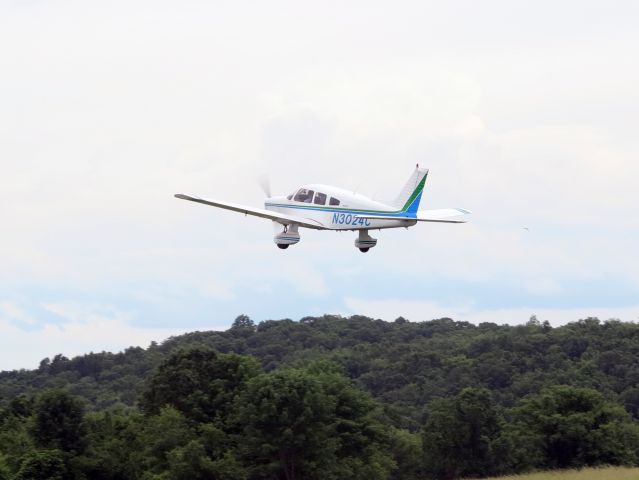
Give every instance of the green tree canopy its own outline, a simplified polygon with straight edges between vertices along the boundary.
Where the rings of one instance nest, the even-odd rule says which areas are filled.
[[[256,330],[255,324],[248,315],[242,314],[235,318],[230,329],[234,330],[241,329],[246,329],[252,331]]]
[[[242,446],[244,459],[253,467],[252,478],[259,479],[281,478],[286,480],[305,479],[339,479],[344,478],[376,480],[386,478],[394,463],[383,449],[381,427],[369,416],[374,404],[363,394],[352,388],[344,378],[334,372],[303,369],[285,369],[256,377],[249,382],[242,398],[237,419],[242,427]]]
[[[15,477],[15,480],[66,480],[68,473],[65,465],[63,453],[58,450],[45,450],[43,451],[34,451],[25,457],[19,470]]]
[[[83,420],[84,409],[82,403],[75,397],[66,391],[60,390],[52,390],[44,393],[40,396],[36,404],[33,426],[33,437],[36,444],[42,448],[57,449],[67,452],[73,451],[78,452],[82,450],[84,433]]]
[[[499,418],[492,401],[490,392],[484,389],[466,388],[453,398],[437,399],[428,405],[428,417],[423,430],[424,465],[427,473],[435,478],[452,479],[462,476],[485,476],[496,472],[500,459],[496,457],[500,449],[499,439],[501,430]]]
[[[260,371],[259,365],[254,358],[232,354],[219,354],[209,348],[195,347],[174,353],[163,362],[149,381],[140,401],[140,405],[144,412],[151,414],[157,414],[163,406],[170,405],[184,414],[187,419],[199,422],[225,421],[234,404],[234,400],[246,382]]]
[[[608,464],[637,464],[639,447],[639,427],[630,421],[630,416],[622,407],[606,400],[599,392],[591,389],[566,386],[554,386],[544,390],[539,394],[530,396],[522,401],[521,405],[513,410],[514,417],[511,429],[515,434],[514,439],[519,448],[520,463],[529,463],[528,467],[561,468]]]
[[[9,466],[5,455],[1,453],[0,454],[0,480],[10,480],[11,476],[11,470]]]

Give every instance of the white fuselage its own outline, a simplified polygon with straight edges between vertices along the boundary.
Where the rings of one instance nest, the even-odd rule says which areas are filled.
[[[265,201],[265,209],[287,215],[294,216],[313,221],[318,223],[318,228],[336,230],[362,230],[407,227],[414,225],[418,222],[408,215],[393,207],[353,192],[328,185],[310,184],[302,187],[287,197],[271,197]],[[389,218],[379,219],[361,218],[366,215],[383,216]]]

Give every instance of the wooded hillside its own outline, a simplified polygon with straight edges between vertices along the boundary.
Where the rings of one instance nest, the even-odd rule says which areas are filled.
[[[556,329],[533,318],[526,326],[474,325],[445,318],[417,324],[400,318],[391,323],[364,317],[327,316],[253,323],[247,316],[239,316],[227,332],[194,332],[143,348],[130,348],[120,353],[93,353],[69,359],[61,355],[43,360],[37,370],[0,372],[0,478],[39,478],[44,467],[61,472],[62,478],[386,478],[409,479],[491,475],[540,468],[559,468],[606,464],[635,465],[639,460],[639,362],[639,324],[585,319]],[[140,446],[140,450],[126,448],[127,441]]]

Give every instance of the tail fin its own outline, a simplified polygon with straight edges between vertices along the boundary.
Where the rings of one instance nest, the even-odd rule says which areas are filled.
[[[421,199],[427,175],[428,175],[428,169],[421,169],[418,164],[415,170],[403,188],[398,196],[392,204],[394,207],[403,212],[413,214],[417,212]]]

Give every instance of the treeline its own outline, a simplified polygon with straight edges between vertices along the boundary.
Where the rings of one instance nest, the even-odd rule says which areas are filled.
[[[174,353],[165,360],[146,384],[139,401],[139,409],[113,410],[87,413],[81,400],[64,390],[50,390],[35,396],[18,396],[0,414],[0,479],[218,479],[231,480],[254,479],[385,479],[396,466],[388,449],[392,437],[379,406],[368,395],[356,388],[330,364],[319,363],[304,369],[285,368],[265,373],[253,357],[217,353],[207,348],[192,348]]]
[[[592,389],[558,386],[545,389],[539,394],[528,396],[512,409],[498,408],[487,389],[466,388],[453,397],[435,399],[426,406],[423,425],[416,433],[395,427],[392,416],[368,394],[355,387],[334,364],[319,361],[304,368],[281,367],[265,373],[253,357],[218,353],[202,346],[172,353],[146,382],[137,408],[86,413],[83,401],[63,390],[49,390],[35,396],[20,395],[0,411],[0,480],[81,479],[125,479],[316,480],[453,479],[463,476],[477,477],[542,468],[578,467],[588,465],[636,465],[639,460],[639,426],[622,407],[606,400]]]
[[[393,324],[363,317],[344,318],[332,316],[255,323],[241,315],[227,332],[197,332],[173,338],[145,349],[131,348],[119,354],[99,353],[68,359],[62,356],[43,360],[37,370],[0,373],[0,479],[53,478],[161,479],[204,478],[264,479],[331,478],[411,479],[478,477],[538,469],[610,464],[637,465],[639,461],[638,388],[639,325],[588,318],[556,329],[534,318],[524,326],[477,325],[445,319],[415,324],[399,317]]]

